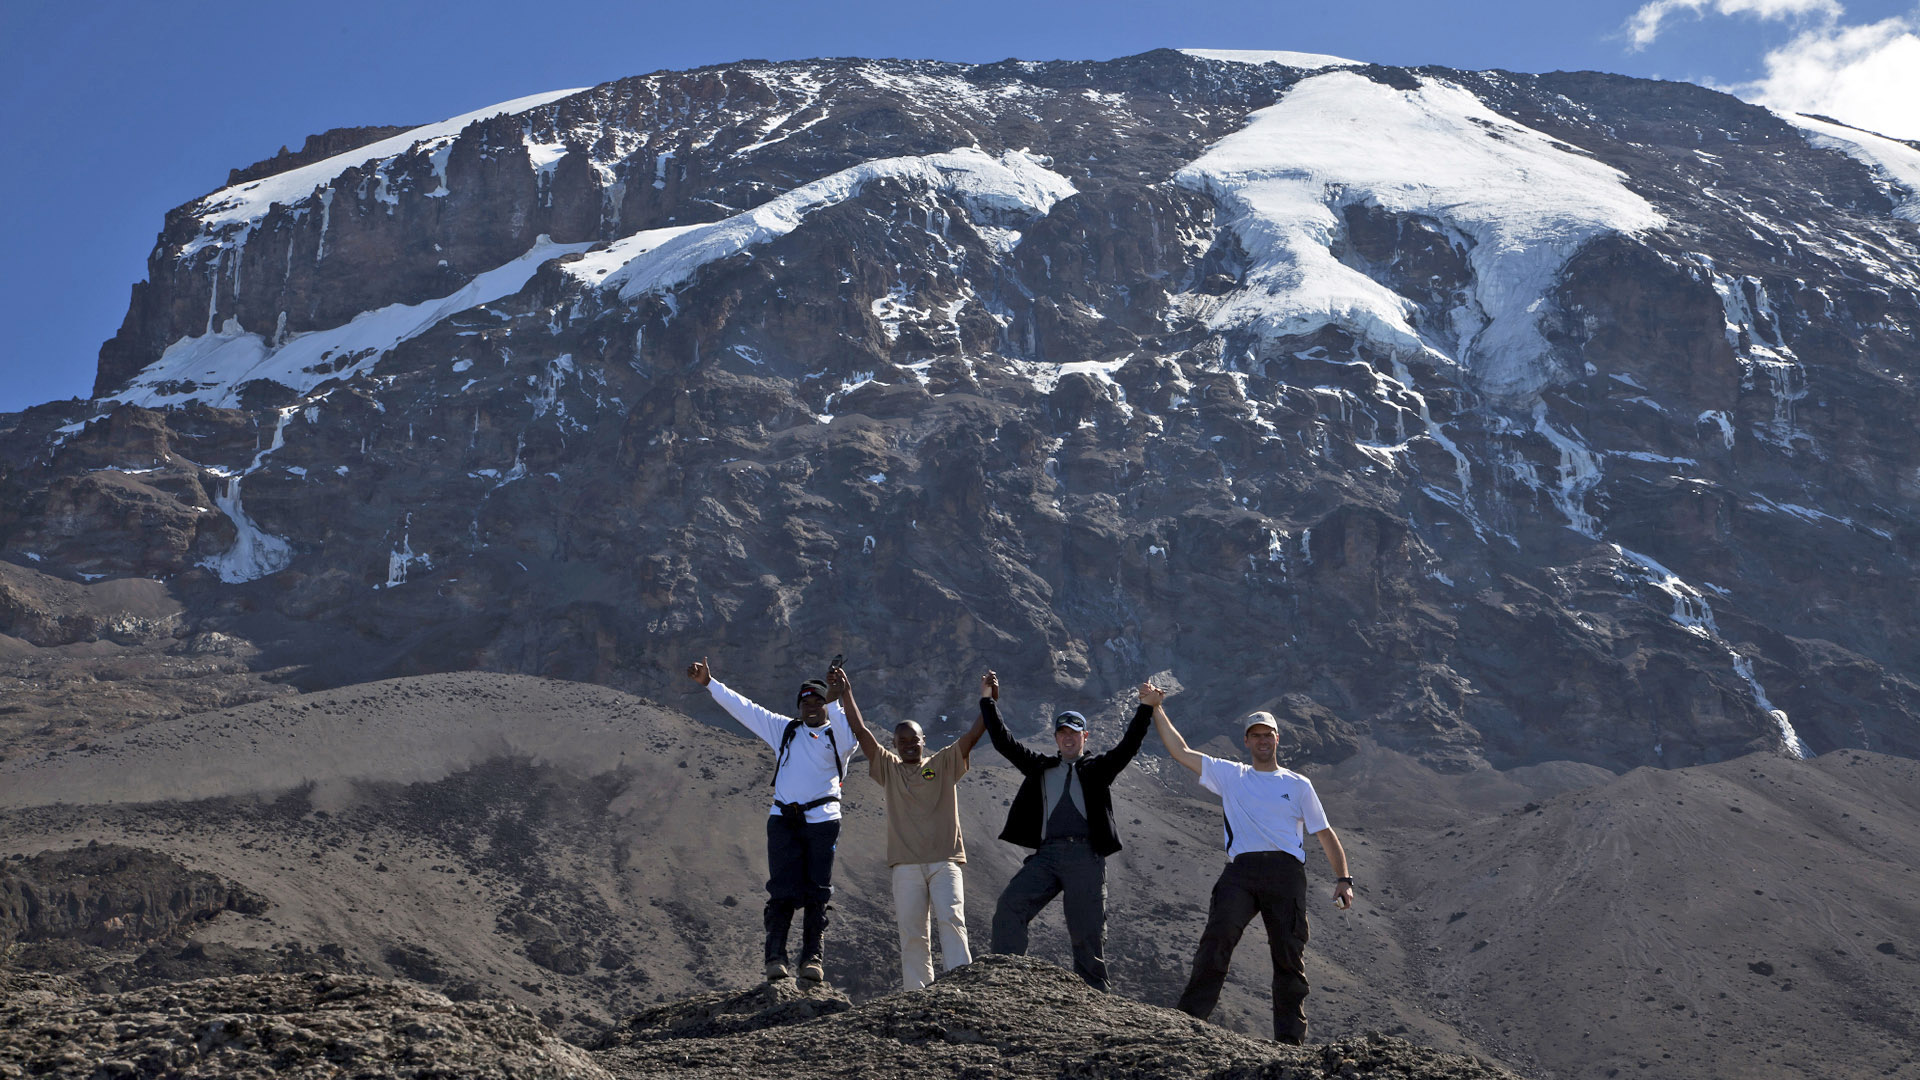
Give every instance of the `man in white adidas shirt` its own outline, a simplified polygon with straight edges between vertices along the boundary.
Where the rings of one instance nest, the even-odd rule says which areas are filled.
[[[834,693],[820,679],[803,682],[797,696],[798,720],[778,715],[741,696],[711,676],[706,659],[689,665],[688,676],[708,689],[714,700],[740,723],[776,750],[774,800],[766,825],[769,872],[768,900],[764,910],[766,977],[771,980],[789,976],[787,944],[795,909],[803,911],[803,934],[798,977],[815,982],[824,980],[823,945],[833,866],[841,824],[840,798],[845,764],[856,746]]]
[[[1328,821],[1310,780],[1277,763],[1277,724],[1270,712],[1253,712],[1244,719],[1244,743],[1253,759],[1251,766],[1194,752],[1173,725],[1164,708],[1164,691],[1151,698],[1143,687],[1142,700],[1155,705],[1154,723],[1171,757],[1199,776],[1202,786],[1222,796],[1229,863],[1214,885],[1208,916],[1189,981],[1176,1007],[1203,1020],[1214,1010],[1237,942],[1256,912],[1263,917],[1274,967],[1272,994],[1275,1040],[1299,1045],[1308,1033],[1304,1004],[1309,988],[1304,969],[1304,949],[1308,939],[1305,839],[1310,834],[1318,840],[1336,876],[1334,902],[1343,909],[1352,903],[1353,885],[1343,847]]]

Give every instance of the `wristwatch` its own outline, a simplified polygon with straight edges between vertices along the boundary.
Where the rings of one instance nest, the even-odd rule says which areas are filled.
[[[1344,876],[1335,878],[1336,883],[1343,883],[1349,885],[1354,885],[1354,878],[1350,876]]]

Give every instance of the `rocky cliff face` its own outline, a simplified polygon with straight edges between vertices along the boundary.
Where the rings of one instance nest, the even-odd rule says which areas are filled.
[[[1697,87],[1605,76],[1384,68],[1284,53],[1262,63],[1164,51],[1103,63],[753,62],[522,99],[242,182],[170,213],[120,333],[102,349],[95,403],[30,410],[0,424],[9,511],[0,523],[21,612],[80,575],[162,577],[181,608],[177,641],[218,634],[251,656],[252,694],[421,671],[490,667],[652,689],[702,653],[743,689],[771,698],[842,651],[885,717],[966,713],[978,670],[1000,669],[1023,715],[1107,701],[1147,673],[1170,670],[1191,689],[1182,714],[1205,737],[1253,707],[1281,714],[1295,757],[1335,759],[1370,739],[1452,766],[1571,758],[1615,768],[1713,761],[1757,747],[1920,752],[1913,611],[1920,445],[1912,433],[1920,298],[1920,151],[1812,118],[1781,116]],[[49,746],[68,740],[87,693],[56,701],[29,686],[20,698]]]

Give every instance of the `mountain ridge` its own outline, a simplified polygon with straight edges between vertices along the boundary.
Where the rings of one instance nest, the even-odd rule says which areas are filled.
[[[690,652],[732,649],[774,668],[857,655],[877,702],[905,713],[992,665],[1061,699],[1118,695],[1144,671],[1173,671],[1202,697],[1202,724],[1259,706],[1284,714],[1292,742],[1331,761],[1369,738],[1458,768],[1570,758],[1611,768],[1713,761],[1759,748],[1915,751],[1910,600],[1920,450],[1896,422],[1912,400],[1915,230],[1860,146],[1699,87],[1607,76],[1241,63],[1165,50],[1103,63],[795,61],[638,76],[422,128],[277,205],[222,191],[172,213],[125,328],[103,352],[100,384],[145,402],[21,413],[2,440],[13,504],[0,543],[17,576],[6,634],[44,625],[77,574],[164,578],[186,637],[114,646],[127,673],[168,667],[184,641],[222,635],[249,696],[432,670],[526,670],[644,691],[671,679]],[[73,742],[77,710],[29,693],[36,740]],[[32,662],[65,672],[103,661],[31,651]]]

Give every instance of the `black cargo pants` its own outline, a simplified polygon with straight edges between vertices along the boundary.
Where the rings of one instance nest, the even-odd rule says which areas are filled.
[[[1194,960],[1192,975],[1176,1006],[1182,1011],[1205,1020],[1216,1006],[1233,952],[1251,918],[1258,912],[1264,920],[1273,964],[1272,1002],[1275,1040],[1298,1045],[1304,1042],[1308,1028],[1303,1004],[1309,990],[1304,965],[1304,951],[1308,938],[1304,863],[1285,852],[1269,851],[1243,854],[1229,863],[1213,887],[1207,923]]]
[[[833,894],[831,881],[841,820],[808,823],[798,816],[774,814],[767,818],[767,840],[769,871],[768,898],[764,913],[766,960],[788,960],[787,942],[795,909],[803,911],[802,961],[822,958],[824,934],[828,924],[828,906]]]
[[[992,952],[1024,956],[1029,944],[1028,924],[1056,896],[1063,895],[1063,910],[1073,954],[1075,972],[1092,988],[1105,992],[1110,986],[1104,951],[1106,891],[1105,858],[1094,852],[1085,838],[1049,840],[1028,857],[1001,894],[992,921]]]

